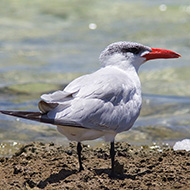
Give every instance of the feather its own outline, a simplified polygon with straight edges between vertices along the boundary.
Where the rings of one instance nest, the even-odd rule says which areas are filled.
[[[64,126],[75,127],[82,128],[86,128],[73,121],[63,120],[64,119],[58,120],[60,119],[54,119],[48,118],[48,116],[47,115],[40,112],[21,111],[10,111],[0,110],[0,113],[7,115],[14,116],[25,119],[27,119],[40,122],[45,123],[57,125]]]

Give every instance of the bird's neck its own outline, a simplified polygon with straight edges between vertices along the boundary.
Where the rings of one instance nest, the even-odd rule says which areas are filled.
[[[139,68],[141,64],[140,65],[137,61],[133,63],[130,63],[134,60],[130,59],[125,59],[127,58],[119,54],[116,54],[112,56],[105,60],[102,60],[102,65],[105,66],[113,66],[118,67],[118,68],[128,72],[129,71],[136,71],[134,72],[138,73]]]
[[[131,81],[132,81],[133,84],[136,88],[138,92],[138,94],[141,94],[141,85],[140,81],[136,68],[133,66],[128,66],[128,67],[116,64],[115,65],[111,64],[112,65],[107,65],[102,68],[104,71],[104,69],[108,69],[112,74],[114,73],[120,75],[120,76],[125,78],[125,77]]]

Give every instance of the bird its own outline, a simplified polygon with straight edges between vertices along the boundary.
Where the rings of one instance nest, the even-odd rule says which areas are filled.
[[[119,133],[129,130],[139,116],[142,104],[141,85],[138,73],[139,67],[147,61],[155,59],[161,59],[178,58],[182,55],[170,50],[157,48],[153,48],[135,42],[119,41],[108,45],[101,53],[99,59],[101,66],[97,71],[79,77],[70,82],[63,90],[59,90],[52,93],[42,95],[38,104],[39,110],[35,112],[25,111],[12,111],[0,110],[0,113],[50,124],[56,125],[59,132],[68,138],[68,140],[77,142],[77,150],[79,166],[79,171],[84,170],[81,157],[81,152],[82,150],[81,141],[92,140],[102,137],[107,141],[110,142],[110,147],[111,169],[110,176],[115,176],[114,164],[115,162],[115,151],[114,146],[115,136]]]

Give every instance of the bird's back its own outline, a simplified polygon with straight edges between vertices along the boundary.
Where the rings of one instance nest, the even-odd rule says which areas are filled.
[[[115,67],[110,66],[101,69],[91,74],[80,77],[71,82],[61,93],[70,94],[64,98],[56,96],[58,105],[53,109],[47,113],[48,117],[57,120],[69,120],[73,121],[86,128],[100,130],[111,130],[117,132],[121,132],[127,130],[131,127],[138,116],[140,111],[141,105],[141,97],[140,84],[139,79],[136,73],[125,72]],[[49,102],[48,101],[48,95],[46,95],[45,101]],[[56,100],[53,102],[56,103]],[[54,96],[56,95],[54,92]]]

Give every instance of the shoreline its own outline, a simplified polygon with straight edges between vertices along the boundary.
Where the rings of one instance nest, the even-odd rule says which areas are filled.
[[[190,188],[190,151],[175,151],[171,148],[166,146],[161,147],[139,146],[130,145],[124,142],[120,143],[115,143],[116,157],[116,166],[117,178],[113,179],[109,178],[110,166],[109,149],[109,145],[104,145],[101,147],[94,148],[83,144],[82,157],[83,163],[85,170],[81,172],[78,172],[78,159],[76,149],[76,143],[70,143],[69,146],[63,146],[52,143],[44,143],[34,142],[25,145],[11,157],[0,157],[0,189],[84,189],[137,189],[186,189]]]

